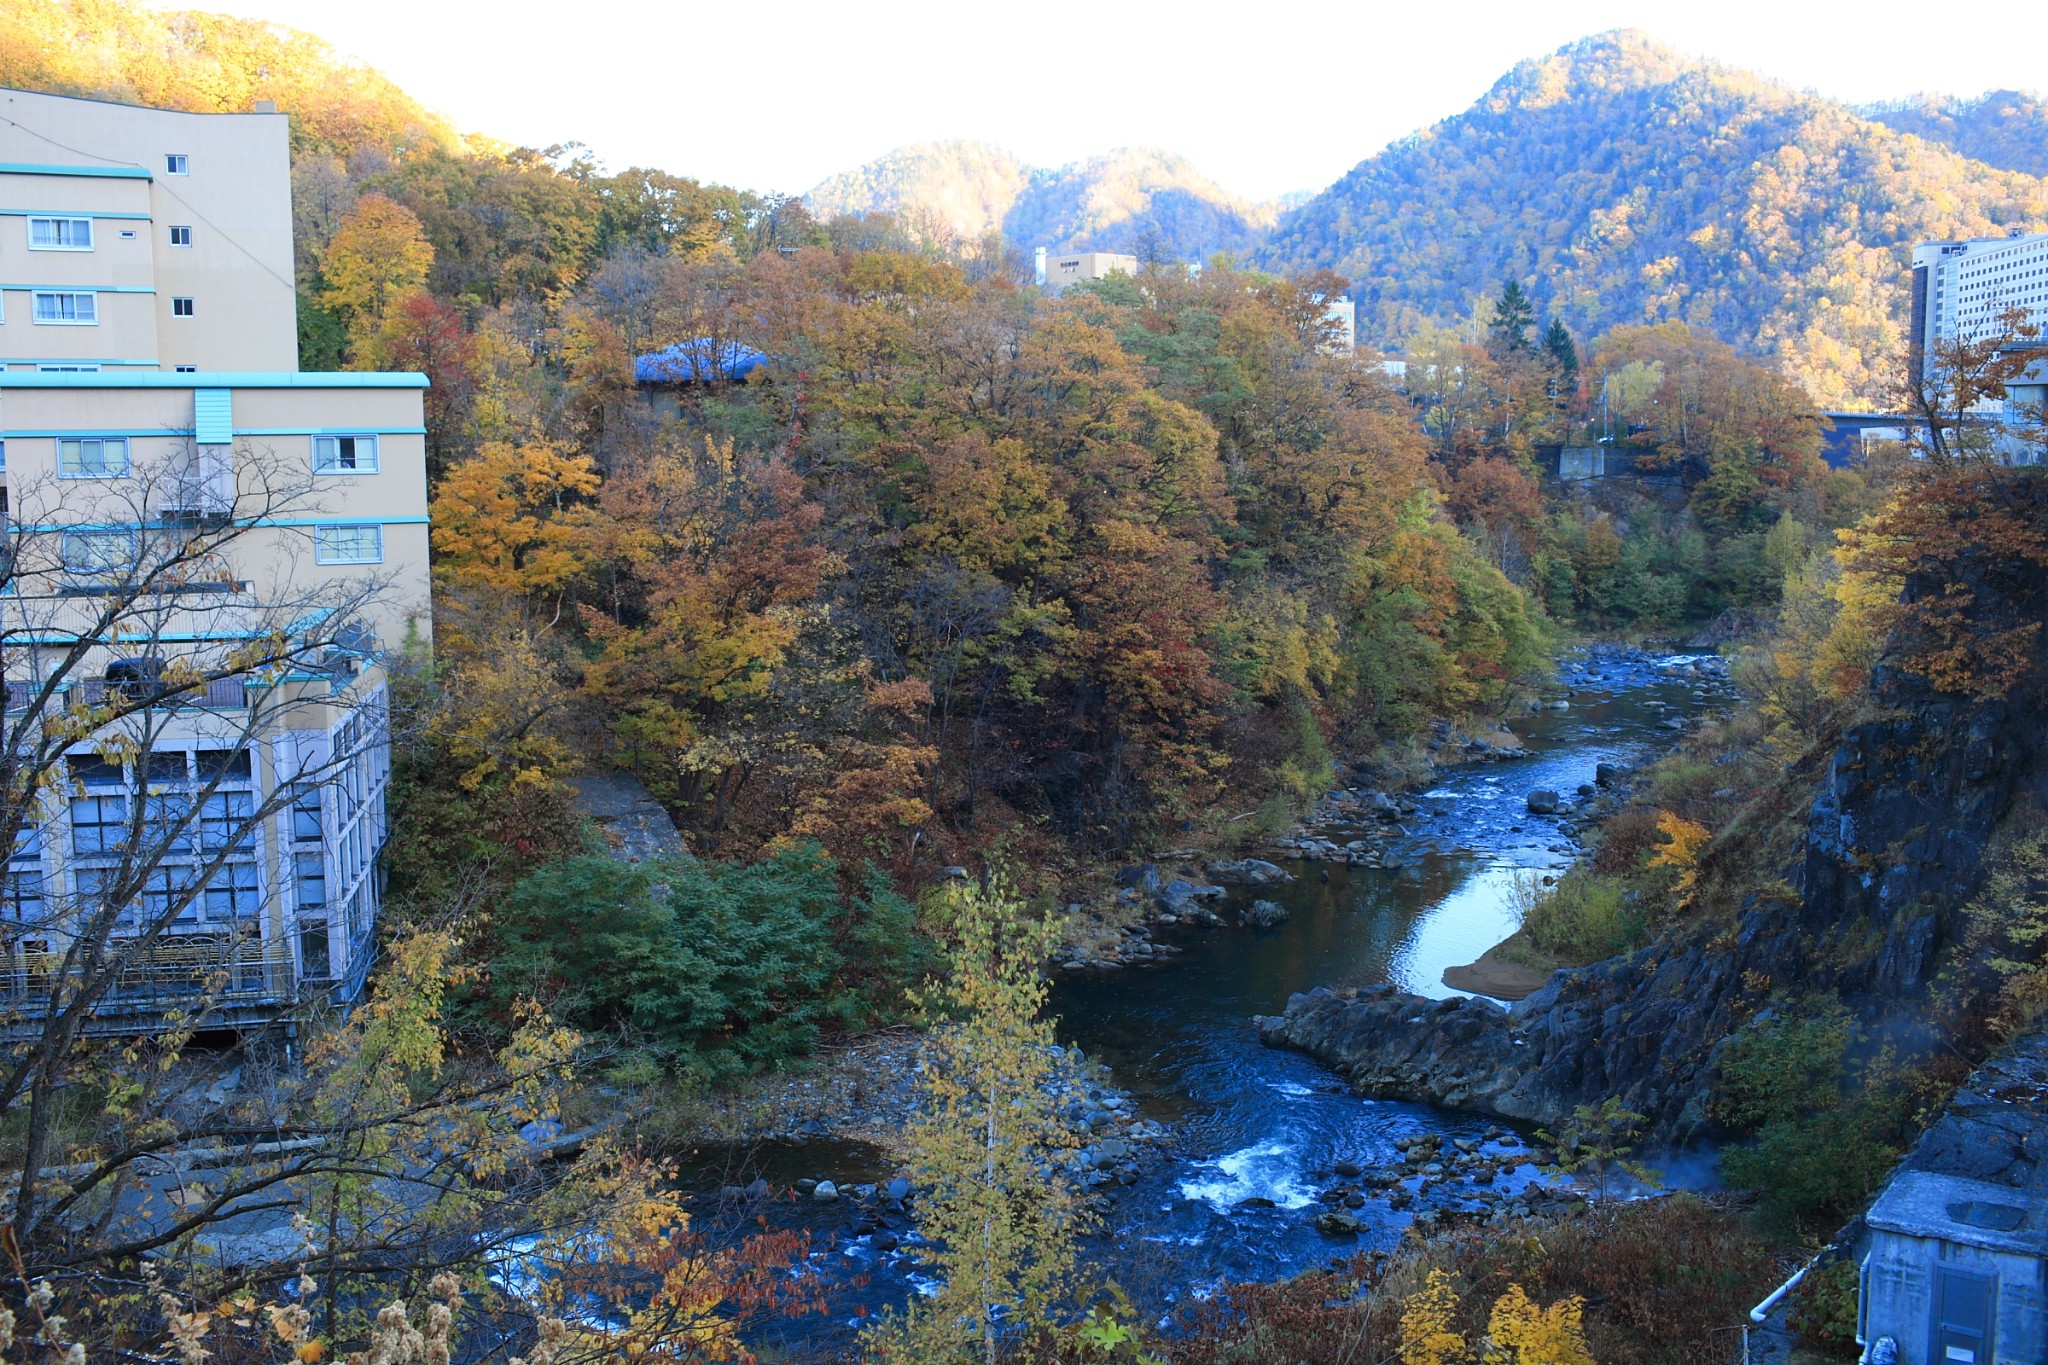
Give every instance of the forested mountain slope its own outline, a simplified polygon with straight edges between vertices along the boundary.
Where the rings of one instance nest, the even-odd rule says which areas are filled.
[[[258,21],[193,11],[166,11],[94,0],[10,0],[0,17],[0,85],[195,112],[247,112],[256,100],[269,99],[290,114],[294,149],[354,153],[373,148],[389,156],[430,147],[455,148],[459,141],[453,128],[373,69],[350,62],[313,35]]]
[[[1858,113],[1900,132],[1911,133],[1989,165],[2037,176],[2048,176],[2048,106],[2038,94],[1998,89],[1973,99],[1925,95],[1859,108]]]
[[[1275,218],[1271,209],[1246,202],[1216,185],[1184,158],[1153,148],[1125,148],[1057,169],[1028,167],[1006,150],[986,143],[956,140],[914,144],[823,183],[805,197],[817,216],[881,211],[903,216],[924,230],[939,229],[966,240],[997,230],[1018,248],[1122,250],[1174,258],[1202,259],[1219,251],[1241,252],[1258,242]]]
[[[1396,341],[1424,320],[1460,320],[1511,276],[1582,334],[1623,322],[1682,320],[1771,357],[1826,404],[1881,397],[1906,311],[1905,265],[1913,241],[2048,225],[2048,184],[2035,177],[1992,167],[1861,117],[1845,107],[1726,67],[1684,59],[1630,30],[1596,36],[1516,67],[1473,107],[1363,162],[1318,198],[1284,217],[1259,259],[1289,271],[1333,266],[1354,278],[1364,336]]]

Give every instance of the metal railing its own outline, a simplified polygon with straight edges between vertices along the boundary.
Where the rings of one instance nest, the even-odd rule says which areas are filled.
[[[169,704],[219,710],[242,709],[248,705],[246,681],[239,675],[211,680],[203,686],[177,692],[164,700]],[[93,706],[104,705],[110,689],[128,684],[110,684],[105,678],[90,678],[71,683],[71,699]],[[9,684],[8,703],[10,709],[19,709],[15,704],[14,684]],[[24,687],[22,706],[26,706],[26,691]]]
[[[115,978],[97,1013],[196,998],[224,1005],[290,998],[298,984],[297,968],[285,943],[211,934],[168,936],[146,950],[114,941],[108,948],[119,961]],[[17,947],[0,959],[0,996],[12,1008],[30,1013],[51,999],[64,969],[64,953],[48,949]]]

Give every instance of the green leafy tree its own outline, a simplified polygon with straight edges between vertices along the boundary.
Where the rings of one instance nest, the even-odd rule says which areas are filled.
[[[1038,964],[1061,940],[1062,924],[1037,919],[998,881],[985,890],[961,884],[946,892],[940,909],[953,936],[947,977],[915,995],[932,1028],[921,1109],[908,1134],[912,1176],[921,1189],[918,1224],[943,1285],[931,1302],[885,1331],[882,1355],[900,1360],[953,1360],[979,1354],[994,1365],[1001,1335],[1047,1327],[1073,1288],[1075,1239],[1086,1214],[1067,1175],[1062,1153],[1076,1143],[1053,1104],[1053,1024],[1039,1015],[1047,989]]]

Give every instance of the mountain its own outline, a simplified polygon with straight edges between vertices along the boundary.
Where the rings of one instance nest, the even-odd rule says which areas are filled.
[[[997,230],[1018,248],[1127,250],[1185,259],[1201,259],[1219,251],[1242,252],[1256,245],[1275,220],[1274,210],[1242,200],[1216,185],[1184,158],[1155,148],[1125,148],[1060,168],[1029,168],[1006,150],[986,143],[954,140],[915,144],[824,182],[805,196],[813,212],[825,218],[842,213],[887,212],[966,238]]]
[[[372,150],[388,157],[427,147],[455,148],[461,142],[452,127],[378,72],[347,60],[311,34],[264,22],[196,11],[175,11],[95,0],[10,0],[0,11],[0,86],[197,112],[247,112],[257,100],[268,99],[290,113],[293,150],[354,154]]]
[[[1396,342],[1424,321],[1461,322],[1513,276],[1581,335],[1619,323],[1681,319],[1777,361],[1825,404],[1881,400],[1901,344],[1910,249],[1916,239],[1998,234],[2014,227],[2048,227],[2048,183],[2017,171],[1995,168],[1862,117],[1846,107],[1727,67],[1685,59],[1631,30],[1595,36],[1514,68],[1471,108],[1364,161],[1310,203],[1285,215],[1256,260],[1283,269],[1337,268],[1354,279],[1361,335]]]
[[[1928,95],[1858,108],[1858,112],[1895,130],[1916,135],[1986,164],[2037,176],[2048,176],[2048,106],[2038,94],[1998,89],[1971,100]]]

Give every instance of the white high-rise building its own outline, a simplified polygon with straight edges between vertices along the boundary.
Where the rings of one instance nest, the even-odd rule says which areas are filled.
[[[1911,337],[1918,350],[1923,374],[1930,374],[1936,360],[1936,343],[1944,340],[1989,341],[2007,334],[2009,313],[2017,308],[2025,322],[2041,329],[2041,335],[2027,344],[2038,353],[2017,382],[2009,382],[2002,412],[1984,411],[1985,418],[2010,424],[2038,422],[2048,398],[2048,233],[2014,233],[2004,237],[1918,243],[1913,253]],[[2038,446],[2012,431],[2009,424],[2005,458],[2019,463],[2038,460]]]
[[[1946,338],[1983,339],[1998,332],[2004,312],[2016,306],[2024,311],[2029,321],[2048,330],[2048,232],[1954,241],[1934,241],[1917,244],[1913,253],[1912,336],[1924,355],[1932,356],[1935,341]]]

